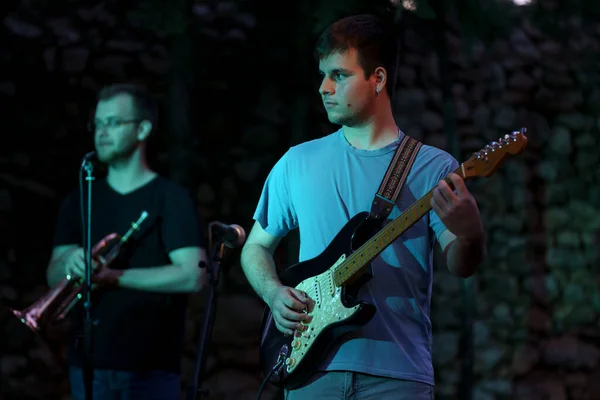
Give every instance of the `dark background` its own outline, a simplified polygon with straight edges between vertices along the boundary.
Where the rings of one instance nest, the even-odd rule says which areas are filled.
[[[0,147],[0,317],[0,392],[4,399],[68,399],[66,371],[60,357],[64,348],[64,327],[55,327],[44,341],[29,334],[7,308],[25,309],[47,291],[45,276],[57,209],[64,194],[76,186],[81,157],[93,147],[86,127],[98,88],[118,81],[147,84],[162,102],[159,130],[151,140],[151,166],[197,192],[198,207],[206,221],[237,223],[249,231],[263,181],[276,160],[292,145],[330,133],[337,128],[328,123],[317,91],[319,80],[312,50],[317,36],[326,25],[343,16],[366,11],[379,13],[395,22],[402,46],[394,111],[399,126],[409,135],[450,152],[461,161],[505,134],[527,126],[529,143],[525,153],[508,159],[492,177],[470,182],[486,226],[489,256],[475,277],[466,281],[448,275],[442,262],[437,262],[432,311],[437,399],[600,399],[600,303],[598,255],[600,216],[599,158],[600,96],[599,74],[600,22],[597,5],[591,1],[539,0],[523,6],[500,0],[338,1],[164,1],[8,0],[0,4],[0,99],[2,143]],[[254,399],[262,378],[258,366],[258,334],[263,306],[252,292],[239,268],[239,248],[225,253],[214,330],[203,382],[211,399]],[[183,385],[190,384],[207,291],[194,296],[190,308]],[[281,267],[296,261],[297,237],[291,234],[276,255]],[[278,398],[280,393],[268,385],[263,398]]]

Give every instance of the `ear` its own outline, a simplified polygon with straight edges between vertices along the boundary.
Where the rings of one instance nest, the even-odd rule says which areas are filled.
[[[385,87],[387,79],[387,71],[382,67],[377,67],[374,72],[375,79],[378,86]]]
[[[376,95],[379,95],[384,89],[386,85],[387,77],[387,71],[382,67],[377,67],[374,72],[373,75],[375,79],[376,84],[376,88],[375,89]]]
[[[150,134],[152,129],[152,124],[151,122],[147,120],[142,120],[144,121],[141,121],[138,127],[138,135],[137,137],[138,141],[142,142],[146,140]]]

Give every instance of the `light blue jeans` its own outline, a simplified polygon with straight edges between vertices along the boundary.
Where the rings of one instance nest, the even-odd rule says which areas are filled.
[[[179,400],[181,388],[180,375],[162,371],[137,372],[94,369],[92,400]],[[71,390],[72,400],[85,400],[85,389],[82,369],[75,367],[70,367],[69,374]]]
[[[285,400],[319,400],[324,399],[335,400],[434,400],[434,387],[425,383],[413,381],[386,378],[352,372],[334,372],[318,372],[305,386],[291,391],[285,391]]]

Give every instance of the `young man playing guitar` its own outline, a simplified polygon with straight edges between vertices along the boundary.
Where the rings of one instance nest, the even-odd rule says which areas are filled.
[[[390,105],[397,57],[397,42],[392,32],[378,19],[368,14],[341,19],[326,29],[318,41],[315,52],[323,78],[319,89],[329,120],[342,128],[327,136],[292,147],[275,165],[267,179],[254,217],[256,221],[243,249],[241,263],[249,282],[270,309],[273,323],[282,334],[309,337],[313,317],[321,300],[312,298],[309,291],[285,285],[277,274],[272,255],[281,238],[293,229],[300,228],[300,262],[319,256],[344,226],[355,214],[369,210],[378,187],[404,135],[395,123]],[[327,348],[308,379],[292,388],[286,386],[286,399],[392,399],[428,400],[433,398],[434,375],[431,358],[432,329],[429,315],[433,274],[432,262],[433,246],[436,240],[444,252],[449,270],[460,277],[470,277],[485,256],[485,236],[477,205],[460,176],[452,173],[458,166],[457,161],[444,151],[422,144],[386,223],[390,221],[435,187],[430,205],[434,208],[371,261],[371,280],[357,290],[356,297],[375,306],[376,311],[367,323],[340,336]],[[448,174],[455,191],[443,180]]]

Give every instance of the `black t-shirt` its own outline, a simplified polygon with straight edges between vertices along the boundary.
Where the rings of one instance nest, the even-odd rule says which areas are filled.
[[[185,313],[188,295],[159,293],[116,287],[107,289],[97,289],[92,292],[93,350],[93,363],[95,368],[123,370],[159,370],[179,372],[184,336]],[[124,235],[144,210],[150,214],[124,246],[120,255],[110,267],[117,269],[158,267],[171,264],[168,253],[183,247],[197,246],[205,248],[205,229],[189,192],[181,186],[159,175],[147,184],[127,194],[121,194],[112,189],[104,178],[95,182],[92,187],[91,246],[112,232]],[[53,246],[83,243],[82,234],[80,190],[76,188],[64,201],[60,208]],[[69,364],[81,366],[84,346],[83,336],[83,300],[70,313],[73,325],[73,334],[68,353]],[[84,199],[84,211],[87,205],[87,195]]]

